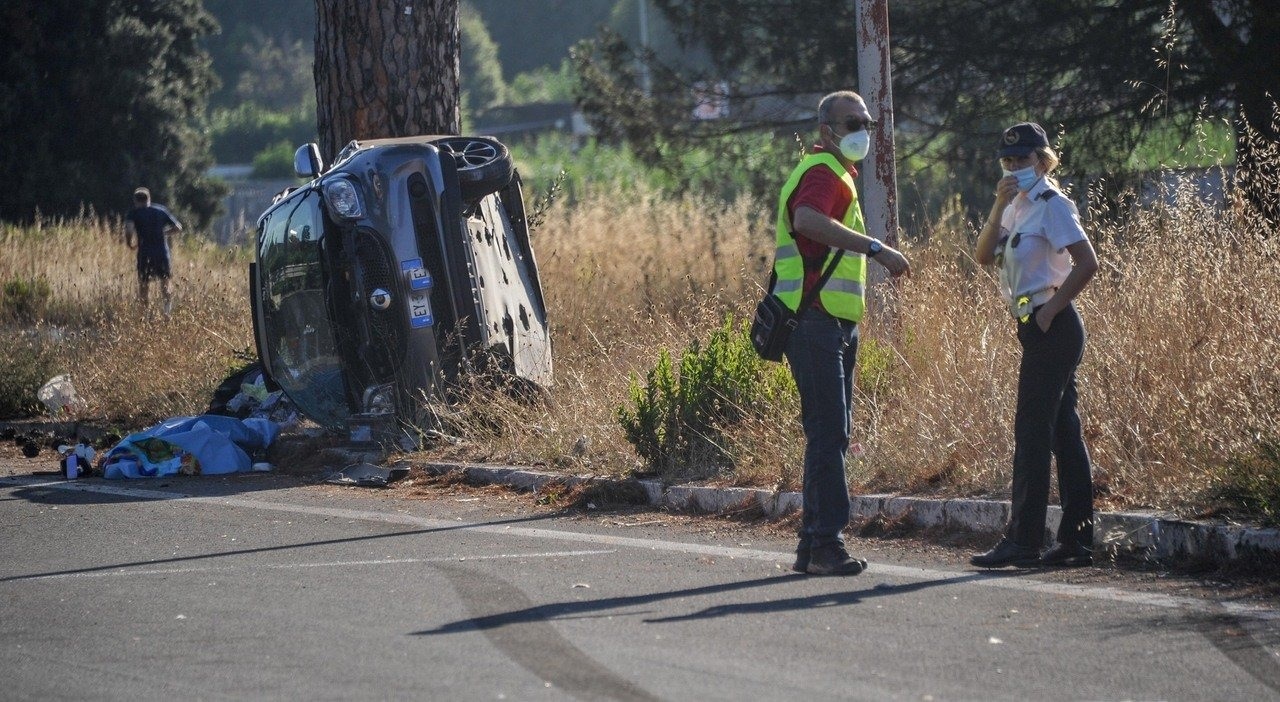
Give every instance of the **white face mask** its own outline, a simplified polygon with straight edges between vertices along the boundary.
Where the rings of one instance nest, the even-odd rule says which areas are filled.
[[[870,144],[870,137],[867,130],[863,129],[858,131],[849,133],[842,138],[839,143],[839,147],[842,154],[847,160],[856,162],[865,158],[868,153]]]
[[[1011,171],[1002,168],[1002,172],[1005,177],[1014,176],[1018,182],[1018,187],[1020,191],[1025,192],[1029,191],[1040,178],[1036,171],[1034,166],[1030,166],[1016,171]]]

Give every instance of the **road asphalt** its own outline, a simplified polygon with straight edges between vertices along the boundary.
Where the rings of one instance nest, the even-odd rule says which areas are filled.
[[[1084,569],[987,572],[967,567],[967,549],[979,545],[942,535],[850,539],[850,549],[870,559],[869,571],[853,578],[810,577],[789,572],[793,520],[752,513],[701,515],[645,506],[584,505],[569,491],[519,492],[498,486],[477,487],[417,469],[389,490],[324,485],[315,475],[275,472],[120,482],[34,474],[55,467],[51,456],[27,460],[0,446],[0,515],[7,534],[0,548],[0,648],[6,661],[5,698],[195,699],[785,699],[948,700],[1103,699],[1280,700],[1280,590],[1263,580],[1192,577],[1156,568],[1107,564]]]

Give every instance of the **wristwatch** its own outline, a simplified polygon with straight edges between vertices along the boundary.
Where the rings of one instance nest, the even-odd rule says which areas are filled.
[[[872,239],[868,246],[868,250],[866,254],[867,258],[873,258],[883,250],[883,246],[879,240]]]

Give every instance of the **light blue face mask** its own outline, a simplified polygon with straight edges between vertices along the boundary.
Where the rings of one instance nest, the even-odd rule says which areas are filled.
[[[1029,191],[1041,177],[1036,172],[1034,166],[1030,166],[1016,171],[1011,171],[1002,168],[1002,172],[1004,176],[1014,176],[1018,182],[1018,189],[1023,192]]]

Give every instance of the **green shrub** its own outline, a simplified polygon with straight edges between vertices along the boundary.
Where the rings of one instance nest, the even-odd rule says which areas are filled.
[[[553,102],[571,102],[574,98],[573,93],[577,78],[571,61],[567,57],[562,59],[559,67],[541,66],[515,75],[510,82],[509,95],[517,96],[524,103]]]
[[[253,169],[252,174],[254,178],[264,179],[285,178],[295,177],[293,156],[296,145],[292,145],[286,141],[280,141],[255,155],[252,162]]]
[[[888,392],[891,386],[893,365],[895,350],[890,344],[871,338],[863,338],[859,339],[858,352],[858,363],[856,371],[856,385],[861,393],[874,399],[882,396]]]
[[[52,352],[40,342],[21,338],[9,352],[0,355],[0,418],[9,419],[36,416],[43,412],[43,406],[37,398],[37,392],[44,383],[59,373]]]
[[[24,325],[30,325],[42,318],[47,307],[52,293],[48,280],[43,276],[31,279],[14,278],[4,284],[3,295],[0,299],[0,310],[2,310],[2,317],[16,321]]]
[[[711,334],[704,346],[695,340],[680,355],[678,364],[664,348],[643,385],[633,375],[629,389],[629,403],[618,407],[615,413],[628,441],[650,468],[667,477],[697,478],[711,476],[734,465],[734,457],[726,447],[722,431],[749,416],[767,416],[785,394],[794,394],[794,383],[784,366],[761,361],[750,344],[747,324],[736,325],[733,316],[728,316],[722,326]]]
[[[1260,516],[1265,523],[1280,524],[1280,437],[1260,438],[1252,452],[1232,457],[1227,462],[1219,479],[1217,497],[1239,506],[1250,516]]]
[[[210,118],[210,133],[214,157],[218,163],[246,163],[251,161],[256,154],[282,141],[296,146],[316,140],[314,108],[306,107],[288,111],[271,111],[253,103],[244,103],[234,109],[216,110]]]
[[[792,139],[769,134],[738,134],[708,139],[696,147],[676,147],[664,144],[661,148],[675,153],[659,168],[647,166],[631,149],[590,138],[583,141],[562,133],[545,133],[533,138],[506,142],[527,188],[542,189],[563,172],[567,174],[563,187],[570,202],[591,192],[613,192],[625,195],[648,189],[673,197],[692,192],[729,201],[738,196],[752,194],[769,203],[776,197],[778,186],[797,159],[798,144]]]

